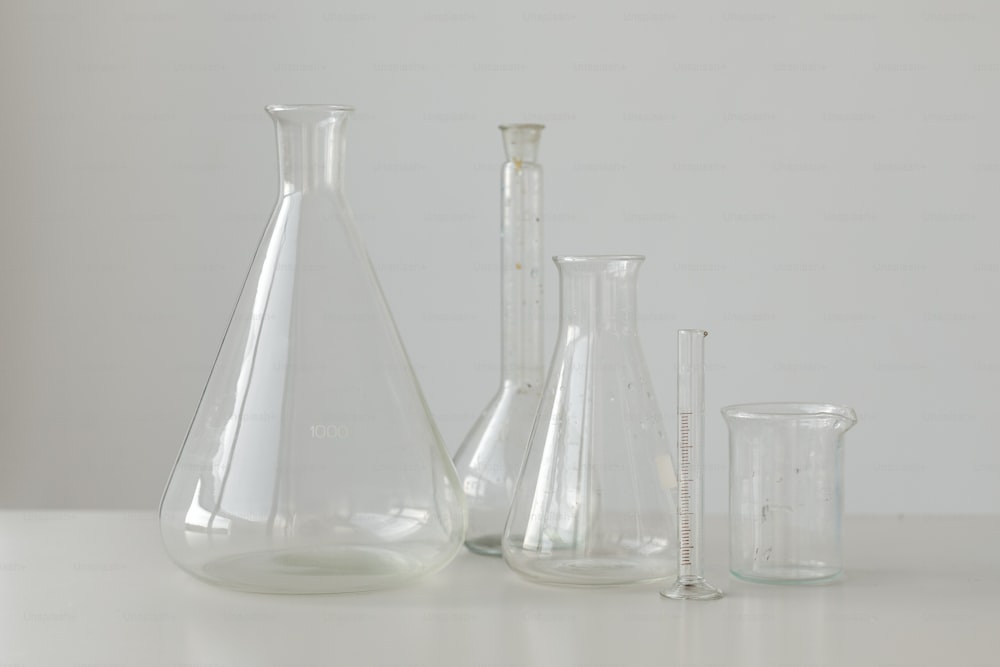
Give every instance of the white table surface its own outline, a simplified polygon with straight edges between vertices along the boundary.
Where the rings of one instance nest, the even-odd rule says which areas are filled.
[[[932,665],[939,667],[1000,664],[1000,517],[928,518],[849,518],[846,527],[848,575],[836,584],[808,587],[750,585],[725,574],[725,521],[717,517],[707,521],[708,578],[728,593],[718,602],[675,602],[659,598],[657,586],[617,589],[574,589],[540,586],[522,581],[499,560],[462,553],[441,573],[396,591],[336,596],[269,596],[230,592],[197,581],[174,567],[161,549],[155,517],[150,513],[94,512],[53,513],[0,511],[0,666],[33,665],[311,666],[316,665],[468,666],[559,665],[585,666],[695,665]]]

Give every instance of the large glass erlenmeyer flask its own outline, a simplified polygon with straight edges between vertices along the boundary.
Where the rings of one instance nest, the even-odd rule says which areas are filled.
[[[280,197],[263,235],[203,395],[161,503],[160,520],[165,549],[181,567],[200,578],[232,588],[262,592],[315,593],[358,591],[390,587],[445,566],[462,546],[466,513],[456,474],[423,397],[342,192],[345,125],[351,110],[343,106],[268,106],[277,131],[280,172]]]
[[[601,257],[556,257],[561,289],[559,337],[515,493],[502,544],[504,558],[512,569],[529,579],[546,583],[588,585],[628,584],[655,581],[676,572],[676,481],[670,448],[639,341],[636,323],[636,282],[641,256],[605,256]]]
[[[499,390],[472,427],[455,456],[455,461],[469,509],[469,525],[466,544],[471,551],[485,555],[501,556],[501,536],[510,507],[513,490],[540,398],[544,376],[543,342],[542,187],[542,168],[537,162],[538,143],[543,126],[535,124],[501,125],[507,160],[502,169],[501,192],[501,382]]]

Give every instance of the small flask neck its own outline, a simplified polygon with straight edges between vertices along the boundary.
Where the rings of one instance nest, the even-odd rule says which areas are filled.
[[[632,336],[637,334],[637,287],[638,269],[643,258],[602,258],[574,259],[556,258],[560,273],[560,325],[564,334],[571,329],[580,332],[610,332],[620,336]]]
[[[343,168],[347,119],[351,111],[337,108],[299,108],[276,110],[268,109],[275,121],[278,149],[280,186],[282,195],[313,190],[341,191],[343,183]]]

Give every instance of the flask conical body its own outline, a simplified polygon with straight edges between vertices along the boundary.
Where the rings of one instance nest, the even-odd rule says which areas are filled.
[[[535,124],[501,125],[507,159],[502,169],[501,188],[501,381],[499,391],[486,407],[465,438],[454,458],[468,505],[469,521],[466,544],[475,554],[501,556],[501,537],[510,506],[513,490],[540,398],[544,376],[542,321],[543,317],[542,214],[542,169],[536,159],[542,126]]]
[[[160,505],[161,532],[167,552],[182,568],[203,579],[232,588],[265,592],[306,593],[350,592],[391,587],[443,567],[454,556],[464,537],[465,510],[456,475],[423,397],[342,192],[343,137],[350,108],[310,105],[268,107],[277,129],[281,184],[280,197],[263,235],[203,395]]]
[[[676,572],[676,481],[670,449],[636,330],[636,279],[641,256],[555,258],[560,274],[560,333],[514,495],[503,539],[503,555],[509,566],[528,579],[545,583],[587,585],[631,584],[659,580]]]

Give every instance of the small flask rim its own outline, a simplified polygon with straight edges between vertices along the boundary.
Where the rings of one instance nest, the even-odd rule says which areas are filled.
[[[326,111],[333,113],[353,112],[355,108],[349,105],[325,104],[305,103],[307,104],[272,104],[265,106],[265,110],[270,114],[286,112],[303,111]]]

